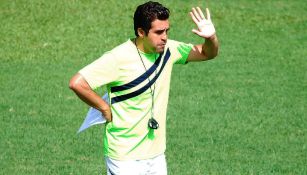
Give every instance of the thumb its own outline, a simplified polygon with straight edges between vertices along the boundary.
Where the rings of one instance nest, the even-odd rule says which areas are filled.
[[[193,29],[192,28],[192,32],[198,35],[200,35],[200,34],[199,30]]]

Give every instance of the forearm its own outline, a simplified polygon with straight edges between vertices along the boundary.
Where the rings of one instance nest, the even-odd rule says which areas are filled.
[[[205,56],[207,60],[212,59],[218,55],[219,44],[218,41],[216,34],[214,34],[214,35],[208,38],[205,38],[205,42],[202,46],[202,54]]]
[[[81,77],[82,76],[78,74],[71,79],[69,87],[74,91],[79,98],[90,106],[91,106],[102,112],[102,113],[105,117],[107,121],[111,121],[112,119],[110,106],[96,93],[92,90],[86,81]]]
[[[73,89],[73,90],[81,100],[88,104],[88,105],[93,107],[102,112],[102,113],[105,117],[107,121],[111,121],[112,120],[111,115],[111,111],[110,107],[101,97],[91,90],[85,89],[80,89],[76,88],[78,89]]]

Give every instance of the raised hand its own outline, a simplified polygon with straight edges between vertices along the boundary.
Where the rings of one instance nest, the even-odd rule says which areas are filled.
[[[198,29],[194,29],[191,31],[198,35],[204,38],[209,38],[215,34],[215,29],[210,17],[210,13],[208,8],[206,8],[206,14],[207,18],[205,17],[203,13],[199,7],[195,7],[197,8],[192,8],[192,10],[190,13],[192,19],[196,25],[197,25]]]

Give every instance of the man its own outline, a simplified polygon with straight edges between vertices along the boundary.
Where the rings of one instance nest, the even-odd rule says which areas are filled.
[[[172,40],[168,40],[169,20],[169,10],[157,2],[150,1],[137,7],[134,16],[134,27],[136,38],[129,40],[106,53],[98,59],[78,72],[70,81],[70,88],[85,102],[103,113],[107,121],[105,128],[104,143],[104,152],[109,175],[115,174],[120,175],[154,174],[163,175],[167,174],[166,160],[164,154],[166,147],[166,114],[170,84],[171,72],[173,64],[183,64],[194,61],[203,61],[211,59],[218,55],[218,42],[214,27],[211,21],[209,10],[206,8],[206,18],[203,14],[200,8],[192,8],[190,14],[198,29],[191,30],[204,39],[205,43],[195,46]],[[91,89],[106,85],[110,99],[108,104],[97,94]]]

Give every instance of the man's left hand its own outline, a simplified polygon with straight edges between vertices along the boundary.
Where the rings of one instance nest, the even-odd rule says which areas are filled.
[[[203,13],[199,7],[195,7],[197,8],[192,8],[192,10],[190,13],[192,19],[196,25],[197,25],[198,29],[194,29],[191,31],[198,35],[204,38],[209,38],[215,34],[215,29],[210,17],[210,13],[208,8],[206,8],[206,14],[207,18],[205,17]]]

